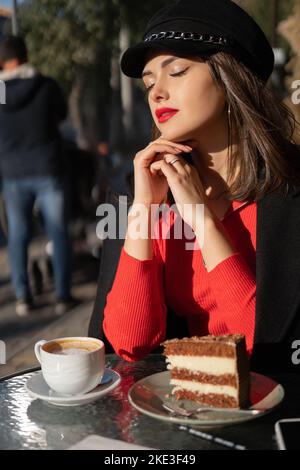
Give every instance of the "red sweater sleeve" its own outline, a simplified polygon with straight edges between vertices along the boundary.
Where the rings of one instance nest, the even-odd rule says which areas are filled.
[[[157,253],[158,248],[153,247],[154,254],[152,260],[141,261],[129,255],[123,247],[121,253],[116,274],[112,288],[108,295],[104,313],[104,332],[117,354],[128,361],[140,360],[164,340],[166,327],[166,310],[163,285],[163,275],[164,265]]]
[[[251,354],[253,347],[255,320],[256,296],[256,281],[254,275],[241,254],[236,253],[231,256],[216,266],[213,270],[208,273],[209,282],[212,290],[214,291],[219,313],[218,323],[222,322],[226,324],[230,334],[241,333],[245,335],[246,339],[247,350]],[[221,332],[216,331],[213,325],[209,325],[210,333],[218,335]]]

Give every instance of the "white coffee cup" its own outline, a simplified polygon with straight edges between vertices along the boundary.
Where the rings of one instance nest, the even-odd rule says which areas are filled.
[[[65,395],[71,395],[84,394],[95,388],[100,382],[104,373],[105,365],[105,347],[103,342],[99,339],[87,337],[67,337],[65,338],[57,338],[49,341],[41,340],[36,343],[34,348],[36,356],[41,365],[42,373],[45,380],[51,389],[60,394]]]

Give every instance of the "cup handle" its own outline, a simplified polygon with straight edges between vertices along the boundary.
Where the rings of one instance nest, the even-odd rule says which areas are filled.
[[[37,342],[34,347],[34,351],[37,358],[40,363],[41,363],[41,359],[40,352],[41,347],[46,343],[48,342],[45,340],[41,340]]]

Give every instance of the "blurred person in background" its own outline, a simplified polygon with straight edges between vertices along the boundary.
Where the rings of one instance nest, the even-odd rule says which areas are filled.
[[[19,316],[26,316],[33,306],[33,298],[30,288],[27,269],[28,257],[28,246],[31,235],[32,215],[33,206],[36,202],[41,214],[47,234],[54,246],[53,261],[56,300],[55,314],[63,314],[70,306],[73,300],[70,293],[71,283],[71,248],[69,239],[62,148],[59,124],[66,117],[67,107],[62,93],[58,85],[52,78],[43,76],[28,62],[26,43],[21,37],[7,36],[0,41],[0,80],[4,81],[6,86],[6,104],[0,105],[0,170],[3,180],[3,194],[8,218],[8,248],[13,284],[17,301],[16,312]]]

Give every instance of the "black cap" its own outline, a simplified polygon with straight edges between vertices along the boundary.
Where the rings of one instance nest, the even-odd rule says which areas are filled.
[[[189,55],[209,56],[219,51],[227,52],[240,61],[265,82],[269,79],[274,67],[274,53],[264,33],[255,21],[241,8],[230,0],[180,0],[175,3],[158,11],[149,21],[141,43],[127,49],[124,53],[121,60],[121,69],[125,75],[136,78],[140,78],[146,62],[147,55],[150,50],[167,50],[178,54]]]

